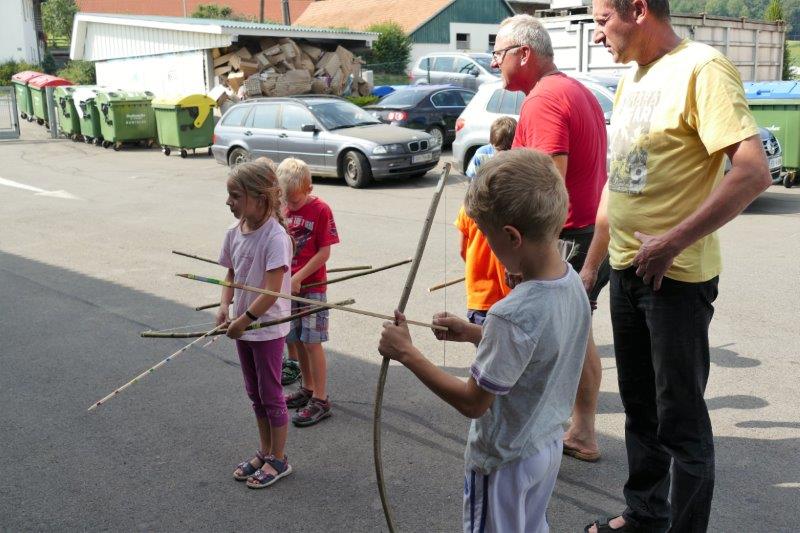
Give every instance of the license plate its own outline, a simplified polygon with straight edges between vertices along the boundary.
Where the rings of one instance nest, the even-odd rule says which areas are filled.
[[[427,153],[425,154],[421,154],[412,156],[411,160],[412,164],[413,164],[430,161],[432,158],[432,153]]]
[[[777,167],[781,167],[782,165],[782,156],[776,156],[772,157],[768,157],[768,165],[770,169],[773,169]]]

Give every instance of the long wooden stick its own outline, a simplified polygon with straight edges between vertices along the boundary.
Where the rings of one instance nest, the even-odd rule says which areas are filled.
[[[379,267],[367,270],[336,278],[332,278],[324,281],[315,282],[303,285],[300,287],[304,289],[324,285],[335,283],[371,274],[404,265],[412,262],[411,258]]]
[[[313,306],[298,312],[281,318],[252,324],[244,330],[249,331],[280,324],[287,322],[325,310],[328,307],[317,306]],[[205,332],[179,332],[157,331],[148,330],[140,333],[140,337],[147,338],[193,338],[205,335]],[[335,302],[338,305],[350,305],[356,302],[352,299]],[[223,329],[210,334],[209,336],[223,335],[227,333],[227,329]]]
[[[465,281],[465,277],[460,277],[460,278],[447,281],[437,285],[427,288],[428,292],[433,292],[444,288],[450,286],[458,284]]]
[[[381,421],[383,396],[390,360],[384,356],[381,366],[378,380],[374,407],[373,428],[373,453],[375,470],[379,493],[388,529],[392,533],[396,531],[393,514],[387,496],[381,457]],[[444,167],[430,204],[424,225],[419,238],[416,250],[397,309],[403,312],[409,298],[436,212],[451,166],[448,162]]]
[[[89,407],[87,411],[92,411],[109,399],[115,396],[135,383],[147,375],[153,372],[174,358],[178,356],[203,339],[209,336],[222,327],[222,323],[199,337],[160,362],[146,370],[128,382],[104,397]]]
[[[172,253],[178,255],[186,257],[217,265],[220,265],[217,261],[199,256],[179,251],[173,250],[172,249]]]
[[[213,308],[219,307],[220,303],[219,302],[215,302],[213,303],[207,304],[195,307],[194,310],[196,311],[200,311]]]
[[[334,273],[351,271],[364,270],[368,270],[373,268],[372,265],[357,265],[359,266],[340,267],[327,269],[327,273]]]
[[[341,267],[328,269],[327,272],[330,273],[342,272],[360,270],[368,270],[373,268],[372,265],[356,265],[358,266]],[[179,251],[173,250],[172,249],[172,253],[178,255],[202,261],[213,264],[220,265],[217,261],[199,256]]]
[[[316,305],[329,308],[387,320],[393,321],[395,317],[373,312],[305,298],[241,284],[192,274],[179,274],[175,276],[207,283],[225,286],[237,289],[264,294],[312,305]],[[418,321],[407,320],[407,324],[423,327],[444,331],[448,331],[446,327]]]

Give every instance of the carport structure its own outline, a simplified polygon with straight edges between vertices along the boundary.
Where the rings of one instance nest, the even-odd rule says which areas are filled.
[[[309,28],[228,20],[106,14],[78,13],[74,20],[70,53],[70,59],[95,61],[98,84],[122,89],[139,91],[148,90],[158,95],[206,93],[216,84],[213,72],[212,49],[227,47],[235,43],[241,46],[251,42],[257,47],[257,39],[265,37],[285,37],[304,40],[323,49],[332,49],[340,45],[356,53],[369,48],[378,35],[374,33],[320,28]]]

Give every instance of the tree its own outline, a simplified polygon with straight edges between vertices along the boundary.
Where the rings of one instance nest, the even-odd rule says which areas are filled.
[[[781,0],[771,0],[764,13],[765,20],[772,21],[785,21]],[[784,42],[784,47],[782,71],[782,79],[787,80],[792,79],[792,76],[790,68],[791,64],[791,58],[788,43],[785,39]]]
[[[49,0],[42,4],[42,21],[45,34],[49,37],[71,37],[73,23],[74,17],[78,10],[75,0]]]
[[[193,18],[216,19],[243,20],[247,20],[246,18],[235,14],[231,7],[215,4],[198,4],[190,16]]]
[[[403,74],[410,59],[412,43],[410,39],[405,33],[400,25],[394,22],[377,23],[369,27],[367,31],[381,34],[373,43],[371,52],[369,55],[370,63],[374,64],[374,70],[391,74]]]

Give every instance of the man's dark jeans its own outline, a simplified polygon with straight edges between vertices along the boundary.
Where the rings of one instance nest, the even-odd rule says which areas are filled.
[[[709,352],[708,329],[714,310],[713,303],[717,295],[718,278],[700,283],[686,283],[664,278],[660,290],[654,291],[635,274],[635,268],[612,271],[610,283],[611,314],[620,393],[626,414],[625,434],[629,471],[624,490],[627,507],[623,515],[630,524],[639,526],[645,531],[703,532],[707,529],[714,485],[714,454],[712,430],[704,395],[709,373]]]

